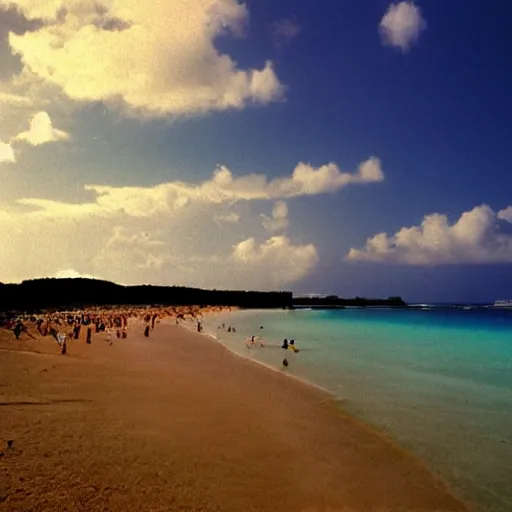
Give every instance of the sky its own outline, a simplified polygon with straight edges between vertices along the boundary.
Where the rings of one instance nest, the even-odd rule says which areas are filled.
[[[512,179],[509,154],[512,137],[512,35],[509,30],[512,6],[508,0],[489,0],[484,3],[432,0],[245,0],[0,0],[0,282],[15,282],[38,277],[95,277],[125,284],[181,285],[223,289],[273,289],[367,297],[401,296],[409,302],[485,302],[512,297]]]

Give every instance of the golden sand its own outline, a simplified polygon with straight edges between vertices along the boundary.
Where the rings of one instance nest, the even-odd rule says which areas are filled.
[[[0,331],[0,510],[18,511],[234,511],[302,512],[367,511],[461,511],[467,509],[421,463],[346,415],[338,413],[325,393],[236,356],[213,341],[178,326],[160,323],[148,338],[142,337],[142,326],[134,322],[127,337],[107,345],[104,335],[94,335],[92,345],[70,340],[67,355],[60,355],[60,348],[50,337],[15,341],[12,332]]]

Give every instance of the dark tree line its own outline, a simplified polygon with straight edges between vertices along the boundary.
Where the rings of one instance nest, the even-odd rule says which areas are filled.
[[[84,308],[88,306],[147,305],[186,305],[235,306],[243,308],[292,308],[292,292],[261,292],[249,291],[205,290],[193,288],[172,286],[123,286],[111,282],[92,279],[60,279],[46,278],[24,281],[19,284],[0,284],[0,311],[34,311],[42,309],[51,309]]]
[[[293,298],[291,292],[271,292],[212,290],[173,286],[124,286],[106,281],[91,279],[64,279],[47,278],[23,281],[19,284],[0,284],[0,311],[25,311],[30,312],[42,309],[60,309],[83,308],[90,306],[147,305],[183,306],[196,305],[223,306],[234,306],[242,308],[288,308],[305,306],[316,307],[345,307],[349,306],[364,307],[374,306],[389,307],[404,307],[408,305],[399,297],[391,297],[387,299],[367,299],[358,297],[346,299],[335,296],[309,298],[307,297]]]

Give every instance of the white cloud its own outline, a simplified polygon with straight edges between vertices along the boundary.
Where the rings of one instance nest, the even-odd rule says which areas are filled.
[[[268,181],[265,175],[251,174],[235,178],[230,170],[222,166],[215,170],[211,179],[196,185],[179,181],[165,183],[150,187],[118,187],[98,185],[86,185],[85,189],[96,194],[95,203],[76,204],[62,203],[34,198],[27,198],[17,201],[21,204],[37,207],[43,215],[45,211],[50,215],[109,215],[121,212],[134,217],[148,217],[159,215],[175,214],[196,203],[211,204],[230,204],[241,201],[278,199],[335,192],[351,184],[362,184],[382,181],[384,177],[378,159],[373,157],[359,164],[358,170],[354,173],[343,172],[333,163],[316,168],[304,163],[298,164],[290,177],[276,179]]]
[[[12,163],[16,162],[16,159],[14,151],[11,145],[7,143],[0,142],[0,163]]]
[[[372,157],[358,165],[358,170],[354,173],[341,172],[337,165],[332,163],[315,168],[308,164],[302,163],[298,164],[294,170],[291,178],[277,179],[270,182],[266,188],[268,198],[280,198],[295,197],[305,195],[314,195],[334,192],[350,184],[359,184],[383,181],[384,177],[379,159]]]
[[[311,272],[318,259],[316,248],[312,245],[294,243],[290,238],[274,237],[267,240],[259,216],[246,216],[231,224],[228,230],[220,228],[215,217],[229,215],[230,204],[217,204],[189,205],[186,211],[156,218],[128,215],[122,208],[100,213],[90,205],[63,205],[61,210],[57,201],[37,202],[37,207],[45,206],[44,210],[26,209],[36,207],[35,201],[21,201],[23,208],[0,209],[0,229],[4,242],[0,247],[0,273],[4,281],[13,282],[41,276],[78,277],[96,276],[119,283],[180,285],[240,289],[269,289],[286,287]],[[255,243],[261,238],[263,243]]]
[[[295,20],[291,19],[283,19],[278,21],[273,24],[273,32],[274,38],[277,44],[282,44],[287,43],[298,36],[301,31],[301,27],[299,23]]]
[[[226,214],[226,205],[210,204],[204,215],[190,214],[167,217],[160,222],[151,219],[130,217],[120,210],[102,218],[92,215],[67,216],[63,215],[38,215],[33,212],[0,209],[0,229],[4,242],[0,247],[0,273],[3,281],[14,282],[41,276],[72,277],[98,277],[119,283],[181,285],[217,288],[258,289],[284,288],[311,272],[318,259],[316,247],[306,244],[296,244],[286,237],[273,237],[258,245],[255,240],[266,234],[257,219],[246,219],[242,222],[233,224],[229,230],[222,230],[216,225],[215,214],[219,209]]]
[[[480,205],[465,213],[451,226],[446,215],[434,214],[425,216],[420,226],[404,227],[391,237],[383,232],[368,239],[364,249],[351,249],[346,258],[353,261],[364,261],[402,263],[413,265],[424,265],[470,263],[512,263],[512,233],[509,225],[512,221],[512,206],[495,213],[488,205]]]
[[[197,183],[173,181],[152,187],[121,187],[90,185],[84,187],[93,198],[85,203],[71,203],[34,197],[18,198],[0,210],[0,229],[4,242],[0,247],[0,275],[12,282],[38,276],[52,276],[76,268],[79,275],[98,276],[119,283],[172,284],[221,288],[264,289],[287,286],[311,272],[318,260],[317,247],[306,243],[297,244],[287,237],[275,236],[261,243],[268,235],[264,227],[272,231],[285,228],[288,222],[288,206],[282,199],[300,196],[334,192],[348,185],[380,181],[383,177],[378,159],[373,158],[361,163],[355,173],[342,172],[334,163],[315,168],[302,162],[287,177],[271,180],[261,174],[252,174],[235,177],[226,167],[219,167],[208,180]],[[274,201],[272,217],[263,222],[260,215],[251,215],[250,201]],[[221,227],[220,223],[229,223],[229,229]]]
[[[33,115],[30,121],[29,130],[20,133],[13,139],[15,140],[24,141],[31,145],[36,146],[52,142],[70,140],[70,135],[66,132],[57,129],[53,127],[51,119],[48,113],[44,111],[40,111]]]
[[[380,33],[384,43],[393,46],[400,48],[404,52],[408,51],[412,44],[417,41],[421,32],[426,29],[426,23],[422,16],[420,9],[412,2],[407,1],[392,4],[382,19],[379,26]]]
[[[0,0],[0,6],[15,5],[30,19],[42,17],[48,22],[36,30],[19,35],[12,33],[8,36],[11,50],[21,57],[25,74],[61,88],[68,97],[80,101],[103,101],[123,105],[129,112],[150,115],[168,115],[183,116],[233,108],[239,109],[250,103],[264,104],[281,99],[285,89],[276,76],[272,62],[268,61],[258,68],[241,69],[231,57],[218,51],[214,44],[218,37],[230,34],[240,35],[248,19],[247,7],[237,0],[152,1],[126,0]]]
[[[237,244],[233,248],[232,257],[235,263],[242,264],[248,275],[248,282],[255,287],[261,286],[261,278],[272,287],[278,287],[299,280],[308,274],[318,262],[318,255],[316,247],[312,244],[306,245],[293,245],[287,237],[281,236],[273,236],[258,246],[254,238],[249,238]]]
[[[508,222],[512,223],[512,206],[510,206],[498,212],[497,217],[502,220],[508,221]]]
[[[283,230],[287,228],[289,224],[288,213],[288,208],[287,204],[283,201],[277,201],[274,205],[271,217],[262,214],[262,223],[266,230],[271,231],[276,231]]]

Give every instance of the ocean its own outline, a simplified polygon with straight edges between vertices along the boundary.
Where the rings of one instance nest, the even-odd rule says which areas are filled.
[[[426,307],[422,309],[376,309],[239,311],[204,319],[204,331],[238,354],[326,389],[336,397],[344,409],[387,435],[400,446],[419,456],[431,470],[453,486],[459,495],[477,505],[478,510],[497,512],[512,511],[512,312],[487,308]],[[247,349],[245,339],[253,335],[262,336],[266,346]],[[282,350],[283,338],[294,339],[298,353]],[[290,365],[285,369],[281,362],[286,355]],[[235,326],[236,333],[226,332],[229,325]],[[220,323],[226,323],[226,330],[219,328]]]

